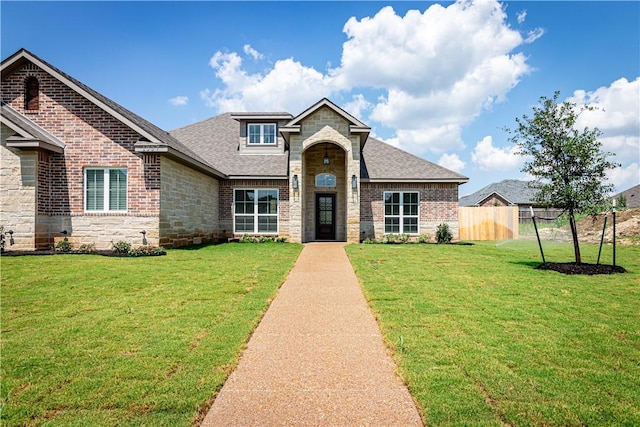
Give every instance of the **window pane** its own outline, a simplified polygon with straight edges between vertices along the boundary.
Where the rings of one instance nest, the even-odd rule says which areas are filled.
[[[385,233],[399,233],[399,218],[385,218]]]
[[[414,192],[406,192],[408,193],[403,193],[403,203],[406,204],[416,204],[417,202],[417,196],[418,194]]]
[[[249,124],[248,127],[248,133],[249,143],[252,144],[259,144],[260,140],[261,126],[257,124]]]
[[[418,230],[418,222],[417,218],[404,218],[403,223],[403,233],[413,234],[417,234]]]
[[[332,174],[324,173],[322,174],[318,174],[316,177],[316,187],[336,187],[336,176]]]
[[[86,198],[85,196],[86,204],[86,210],[95,210],[100,211],[104,210],[104,170],[86,170]]]
[[[392,199],[393,193],[385,193],[384,198],[385,196],[385,204],[392,203]]]
[[[267,125],[263,125],[264,137],[263,143],[268,144],[275,144],[276,140],[275,141],[276,135],[276,126],[272,124],[265,124]]]
[[[258,216],[258,232],[265,233],[273,233],[277,232],[277,216],[268,215],[270,216]]]
[[[127,209],[127,179],[126,170],[122,169],[109,170],[109,210],[120,210],[122,211]]]
[[[235,190],[235,214],[254,214],[254,190]]]
[[[258,190],[258,214],[277,214],[277,190]]]
[[[242,216],[238,215],[236,218],[236,232],[245,232],[250,233],[254,232],[254,216]]]

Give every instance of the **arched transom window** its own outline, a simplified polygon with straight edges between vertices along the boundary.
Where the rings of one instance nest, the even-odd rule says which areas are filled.
[[[315,182],[315,186],[318,187],[328,187],[335,188],[336,186],[336,176],[332,174],[328,173],[322,173],[317,175],[316,174]]]

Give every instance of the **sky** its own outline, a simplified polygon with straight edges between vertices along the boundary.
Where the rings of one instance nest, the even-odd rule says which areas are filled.
[[[325,96],[371,127],[373,136],[470,178],[460,189],[461,197],[502,179],[531,179],[520,171],[526,159],[518,155],[506,129],[516,129],[516,117],[531,116],[541,97],[551,98],[559,90],[560,100],[597,107],[595,111],[581,114],[578,127],[600,128],[603,147],[620,166],[607,175],[618,192],[640,183],[640,1],[504,1],[485,0],[449,2],[289,1],[108,2],[0,1],[0,52],[3,60],[22,47],[165,130],[175,129],[229,111],[287,111],[295,116]]]

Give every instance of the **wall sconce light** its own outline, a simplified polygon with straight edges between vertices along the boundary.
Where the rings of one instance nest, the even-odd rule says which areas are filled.
[[[146,230],[142,230],[140,233],[142,234],[142,243],[143,245],[147,245],[146,232]]]
[[[296,173],[293,177],[293,179],[292,186],[294,191],[298,191],[299,187],[298,175]]]
[[[352,191],[353,190],[357,190],[358,186],[357,182],[357,178],[356,175],[352,175],[351,180]]]
[[[9,242],[11,246],[14,245],[15,242],[13,236],[14,231],[12,230],[8,230],[7,234],[8,233],[10,237],[9,240]]]

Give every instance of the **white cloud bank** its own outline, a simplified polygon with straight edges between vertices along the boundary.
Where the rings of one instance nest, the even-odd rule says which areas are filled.
[[[608,87],[602,87],[590,92],[582,90],[577,91],[567,100],[580,106],[586,104],[596,107],[595,111],[586,111],[581,114],[577,123],[578,130],[585,127],[601,129],[602,133],[600,139],[603,144],[603,150],[617,154],[611,158],[615,162],[620,163],[621,167],[614,170],[608,175],[609,181],[616,186],[617,190],[621,191],[640,183],[640,77],[632,81],[622,78],[615,81]]]
[[[490,171],[494,172],[499,171],[506,173],[516,171],[520,169],[524,162],[523,156],[516,154],[518,148],[512,145],[508,147],[501,148],[493,146],[493,141],[491,136],[485,136],[482,141],[478,142],[471,155],[473,164],[482,171]]]
[[[418,154],[437,153],[465,148],[460,134],[463,126],[474,120],[483,110],[505,99],[506,95],[530,69],[523,54],[513,51],[528,41],[506,23],[506,14],[501,4],[494,0],[463,1],[444,7],[435,3],[423,12],[411,10],[401,17],[388,5],[371,17],[349,19],[342,29],[348,38],[343,47],[340,65],[323,72],[304,65],[292,58],[278,60],[264,72],[250,73],[243,65],[243,58],[237,53],[216,52],[209,62],[222,86],[215,90],[205,89],[201,93],[204,102],[219,111],[282,110],[298,113],[322,97],[340,94],[353,98],[347,105],[352,112],[369,115],[361,119],[396,131],[396,135],[389,139],[403,148]],[[244,45],[244,57],[257,60],[264,57],[249,45]],[[384,94],[377,99],[365,99],[360,90],[373,89]]]

